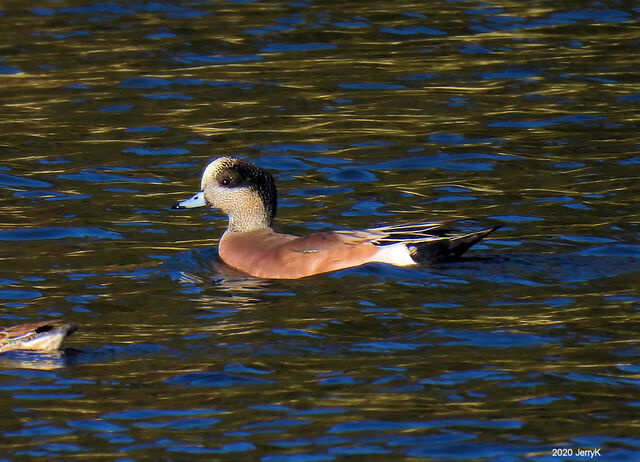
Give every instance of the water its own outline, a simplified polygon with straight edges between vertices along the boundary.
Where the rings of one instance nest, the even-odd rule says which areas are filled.
[[[600,450],[599,460],[637,460],[640,456],[638,357],[639,261],[638,236],[639,8],[635,2],[394,2],[390,4],[326,2],[102,2],[61,0],[25,3],[9,1],[0,6],[0,150],[0,317],[4,325],[62,316],[81,324],[64,354],[7,353],[0,358],[1,460],[240,460],[279,461],[370,460],[588,460],[578,449]],[[475,247],[463,262],[419,268],[373,265],[295,281],[255,281],[210,265],[225,221],[216,211],[171,211],[169,206],[198,189],[200,171],[213,156],[243,155],[275,173],[280,189],[279,230],[298,234],[334,228],[358,228],[423,219],[471,218],[462,228],[506,223],[493,239]]]

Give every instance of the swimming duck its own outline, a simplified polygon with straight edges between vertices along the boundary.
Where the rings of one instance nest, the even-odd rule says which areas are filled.
[[[457,259],[473,245],[495,230],[498,226],[469,234],[446,236],[444,228],[455,220],[431,223],[387,226],[357,231],[338,231],[317,233],[301,237],[278,233],[272,229],[277,207],[277,193],[275,183],[271,174],[249,161],[241,158],[221,157],[208,164],[202,176],[200,191],[193,196],[173,205],[172,209],[181,209],[208,206],[219,209],[229,217],[228,227],[219,241],[218,252],[221,259],[228,265],[249,275],[260,278],[295,279],[357,266],[373,262],[379,262],[399,266],[408,266],[423,263],[447,261]]]
[[[32,323],[18,325],[6,328],[0,328],[0,353],[13,350],[35,350],[48,351],[58,349],[65,338],[74,333],[77,329],[77,325],[73,323],[67,323],[60,320],[47,321]]]

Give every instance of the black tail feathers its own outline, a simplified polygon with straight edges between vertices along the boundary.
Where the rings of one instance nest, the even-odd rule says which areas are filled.
[[[500,225],[484,230],[459,236],[438,238],[430,241],[412,244],[408,245],[411,257],[418,263],[434,263],[445,262],[459,259],[469,248],[497,229],[501,227]]]

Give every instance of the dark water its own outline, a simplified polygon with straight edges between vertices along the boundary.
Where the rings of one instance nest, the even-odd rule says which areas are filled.
[[[78,321],[82,329],[67,342],[68,354],[7,353],[0,358],[0,460],[257,460],[268,462],[347,460],[589,460],[579,449],[600,450],[599,460],[640,460],[638,334],[640,261],[638,211],[640,164],[639,3],[629,1],[509,2],[451,1],[429,2],[170,2],[9,1],[0,5],[0,314],[3,325],[57,317]],[[299,234],[332,228],[358,228],[423,219],[471,218],[470,226],[506,223],[493,239],[474,248],[464,262],[404,269],[375,265],[294,281],[258,281],[212,270],[211,260],[226,221],[214,211],[175,212],[168,206],[198,189],[200,171],[210,158],[230,154],[246,156],[274,173],[280,185],[279,230]]]

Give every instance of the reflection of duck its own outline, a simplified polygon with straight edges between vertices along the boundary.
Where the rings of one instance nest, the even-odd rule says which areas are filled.
[[[401,266],[452,260],[458,258],[474,244],[492,232],[496,227],[469,234],[450,236],[444,235],[444,229],[451,221],[382,227],[357,231],[341,231],[317,233],[302,237],[276,233],[272,228],[277,206],[277,193],[273,178],[269,173],[247,160],[228,157],[222,157],[211,162],[204,171],[201,182],[201,191],[190,198],[174,204],[173,209],[191,208],[208,205],[219,209],[229,217],[229,225],[219,242],[219,255],[226,264],[255,277],[293,279],[358,266],[372,262],[378,262]]]
[[[57,350],[65,338],[73,333],[77,330],[77,325],[72,323],[67,323],[60,320],[53,320],[34,323],[24,324],[2,329],[0,329],[0,353],[13,350],[35,350],[46,351]]]

